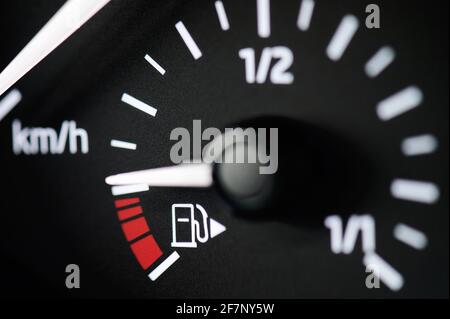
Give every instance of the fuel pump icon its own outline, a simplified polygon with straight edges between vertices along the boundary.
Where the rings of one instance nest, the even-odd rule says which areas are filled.
[[[189,248],[197,248],[197,243],[206,243],[211,238],[213,238],[226,230],[225,226],[213,219],[209,217],[205,209],[200,204],[172,204],[172,238],[171,247]]]

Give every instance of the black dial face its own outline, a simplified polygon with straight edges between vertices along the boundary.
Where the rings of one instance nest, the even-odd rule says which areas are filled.
[[[0,123],[3,231],[1,243],[3,285],[10,295],[158,298],[374,298],[448,297],[448,210],[448,2],[378,1],[374,6],[362,1],[266,1],[113,1],[100,1],[105,6],[41,61],[36,62],[26,75],[5,87],[8,77],[0,77],[5,93],[0,96]],[[42,54],[58,34],[42,29],[40,48],[14,60],[18,54],[63,5],[65,1],[17,1],[0,4],[2,49],[0,53],[0,69],[13,62],[8,74],[20,73],[21,66]],[[61,20],[69,31],[85,12],[81,9]],[[80,272],[80,289],[67,289],[78,281],[71,276]],[[245,163],[236,163],[239,149],[246,154]],[[236,151],[230,162],[225,155],[230,149]],[[247,163],[253,153],[257,163]]]

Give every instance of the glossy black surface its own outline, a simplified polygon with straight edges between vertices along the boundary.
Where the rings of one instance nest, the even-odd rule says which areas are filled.
[[[326,58],[325,49],[341,18],[349,12],[365,21],[364,1],[318,1],[310,30],[304,33],[295,28],[299,1],[272,1],[272,37],[263,39],[257,37],[255,1],[224,1],[231,25],[231,31],[223,32],[218,23],[213,1],[155,1],[115,0],[17,84],[25,98],[0,124],[0,158],[2,231],[1,252],[2,293],[6,296],[111,297],[212,297],[340,298],[381,297],[448,297],[448,211],[448,2],[378,1],[382,10],[382,29],[376,30],[360,29],[342,60],[336,63]],[[330,209],[329,214],[372,214],[376,219],[378,253],[403,274],[406,284],[399,293],[385,288],[368,290],[365,286],[365,274],[360,248],[348,256],[331,254],[328,230],[320,223],[291,223],[275,220],[256,221],[238,217],[229,203],[215,190],[153,189],[141,196],[146,217],[163,251],[171,251],[170,204],[189,202],[202,204],[211,216],[227,226],[226,233],[193,250],[184,250],[181,259],[156,282],[151,282],[133,257],[120,229],[110,189],[103,181],[106,176],[121,172],[170,165],[170,131],[177,126],[191,128],[193,119],[202,119],[202,125],[223,128],[232,123],[261,116],[281,116],[305,123],[343,141],[352,150],[343,154],[353,164],[353,150],[365,159],[354,164],[359,188],[365,194],[347,198],[349,204]],[[14,156],[11,145],[11,121],[18,118],[27,126],[60,127],[63,120],[74,120],[89,133],[90,151],[88,155],[32,156]],[[18,1],[0,3],[0,68],[5,67],[64,1]],[[274,45],[286,45],[294,52],[295,62],[291,69],[296,78],[292,86],[245,85],[243,61],[238,57],[238,49],[251,46],[257,50]],[[375,114],[375,103],[411,84],[419,85],[426,98],[419,108],[390,122],[381,122]],[[442,197],[434,206],[396,200],[389,195],[390,180],[397,177],[429,180],[439,185]],[[429,132],[435,134],[440,140],[439,152],[428,156],[408,158],[401,155],[400,144],[404,137]],[[364,73],[364,64],[378,48],[386,44],[394,46],[397,60],[377,79],[369,79]],[[424,251],[417,251],[395,240],[391,231],[399,221],[426,232],[430,243]],[[184,22],[202,50],[204,56],[195,62],[173,26],[180,20]],[[124,91],[158,107],[158,117],[152,118],[127,106],[119,100]],[[81,290],[67,290],[64,284],[66,264],[75,263],[81,266]],[[280,204],[272,213],[298,212],[317,219],[315,210],[305,211],[300,191],[297,200]],[[114,138],[135,141],[139,148],[135,152],[113,149],[108,144]],[[168,70],[163,78],[143,58],[147,52]],[[297,137],[293,136],[284,144],[295,145]],[[329,203],[329,198],[317,198],[318,204]]]

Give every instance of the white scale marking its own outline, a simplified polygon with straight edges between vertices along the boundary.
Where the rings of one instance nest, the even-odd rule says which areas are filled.
[[[22,97],[22,96],[19,90],[15,89],[11,91],[5,96],[0,100],[0,121],[4,119],[3,118],[7,116],[9,112],[11,112],[14,107],[21,101]]]
[[[222,1],[216,1],[215,3],[215,7],[218,17],[221,28],[224,31],[226,31],[230,29],[230,26],[228,18]]]
[[[202,54],[199,48],[194,40],[184,25],[182,21],[178,21],[175,26],[182,39],[191,53],[195,60],[199,59],[202,55]]]
[[[134,143],[127,142],[113,139],[110,143],[111,147],[126,149],[131,150],[135,150],[137,149],[137,145]]]
[[[175,251],[170,255],[160,264],[152,271],[150,273],[148,276],[152,281],[156,280],[169,268],[180,258],[180,255]]]
[[[125,93],[121,96],[121,101],[133,107],[150,115],[154,117],[156,116],[157,110],[151,106],[129,95]]]
[[[375,274],[379,277],[381,281],[383,281],[391,290],[396,291],[400,290],[403,286],[404,282],[403,276],[395,269],[375,253],[369,253],[364,256],[363,262],[365,266],[373,270]]]
[[[381,120],[386,121],[390,120],[407,112],[417,107],[422,103],[423,99],[423,95],[421,91],[418,87],[410,86],[380,102],[377,106],[377,112],[378,116]]]
[[[258,35],[262,38],[266,38],[270,37],[271,31],[270,10],[270,0],[257,0],[257,25]]]
[[[330,59],[334,61],[337,61],[341,59],[352,39],[359,27],[359,21],[355,16],[351,15],[346,15],[342,20],[331,40],[327,48],[327,54]]]
[[[398,240],[416,249],[421,250],[427,246],[428,242],[427,236],[424,233],[404,224],[398,224],[394,229],[394,237]]]
[[[311,20],[315,5],[315,1],[313,0],[302,0],[302,1],[297,22],[297,27],[302,31],[306,31],[308,30],[310,26]]]
[[[411,180],[401,179],[395,179],[391,185],[391,193],[393,197],[404,200],[417,202],[427,204],[433,204],[437,202],[440,196],[440,192],[438,187],[434,183]]]
[[[389,47],[382,47],[367,63],[365,66],[365,72],[370,78],[374,78],[381,74],[395,59],[395,52],[393,48]]]
[[[425,134],[423,135],[415,136],[404,139],[401,145],[402,152],[406,156],[414,156],[430,154],[436,151],[438,147],[438,141],[436,137],[430,134]]]
[[[154,59],[147,54],[145,56],[145,60],[152,66],[162,75],[164,75],[166,73],[165,69],[158,64]]]
[[[111,189],[112,193],[113,196],[117,196],[134,193],[143,192],[150,190],[148,185],[141,184],[137,184],[135,185],[113,186]]]

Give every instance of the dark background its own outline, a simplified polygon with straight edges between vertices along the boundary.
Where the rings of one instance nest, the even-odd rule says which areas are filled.
[[[299,1],[272,1],[272,35],[270,39],[259,39],[256,34],[255,1],[224,2],[231,25],[229,33],[220,30],[212,1],[113,1],[18,83],[25,99],[0,124],[0,154],[2,189],[0,208],[2,215],[1,253],[2,295],[6,297],[185,298],[347,298],[448,297],[448,1],[377,1],[381,8],[382,26],[380,30],[360,29],[342,60],[336,63],[327,60],[325,49],[342,16],[351,12],[364,21],[366,1],[317,1],[310,30],[304,34],[295,27]],[[199,191],[155,189],[141,196],[146,216],[164,251],[170,250],[170,205],[175,202],[197,202],[207,208],[211,216],[228,226],[227,232],[195,250],[182,252],[182,259],[156,282],[150,282],[133,257],[121,232],[109,188],[103,182],[105,176],[118,172],[169,165],[169,132],[176,126],[191,127],[193,119],[201,119],[204,126],[224,127],[241,119],[269,114],[298,119],[340,135],[370,160],[373,178],[362,186],[368,195],[351,211],[330,213],[371,213],[377,220],[377,252],[403,274],[406,284],[398,294],[385,288],[370,291],[364,287],[365,273],[359,248],[350,256],[332,255],[329,248],[329,232],[322,227],[272,222],[258,223],[237,218],[216,191]],[[10,124],[14,118],[22,119],[23,125],[59,128],[63,120],[72,119],[89,132],[90,151],[89,155],[17,156],[12,155]],[[17,1],[0,3],[0,70],[7,64],[65,1]],[[238,49],[245,47],[261,48],[268,45],[288,45],[295,53],[295,84],[288,87],[244,85],[242,61],[237,58]],[[376,118],[375,107],[377,101],[411,84],[417,84],[424,91],[425,101],[420,108],[388,123],[382,123]],[[389,182],[396,177],[430,180],[441,186],[441,201],[432,207],[390,199]],[[430,132],[439,137],[440,149],[435,155],[407,159],[401,155],[399,145],[404,136]],[[370,80],[364,75],[363,65],[378,48],[388,43],[397,51],[397,60],[378,79]],[[416,251],[392,239],[392,229],[400,221],[422,230],[429,236],[430,244],[425,251]],[[157,105],[159,112],[156,119],[147,118],[120,103],[123,91]],[[204,57],[194,62],[175,30],[174,25],[179,19],[184,22],[202,50]],[[81,290],[67,290],[64,284],[66,264],[75,263],[81,266]],[[113,138],[137,141],[139,150],[132,152],[111,149],[108,142]],[[169,71],[163,78],[142,60],[146,52],[156,59]],[[280,210],[296,210],[296,203],[286,203]]]

